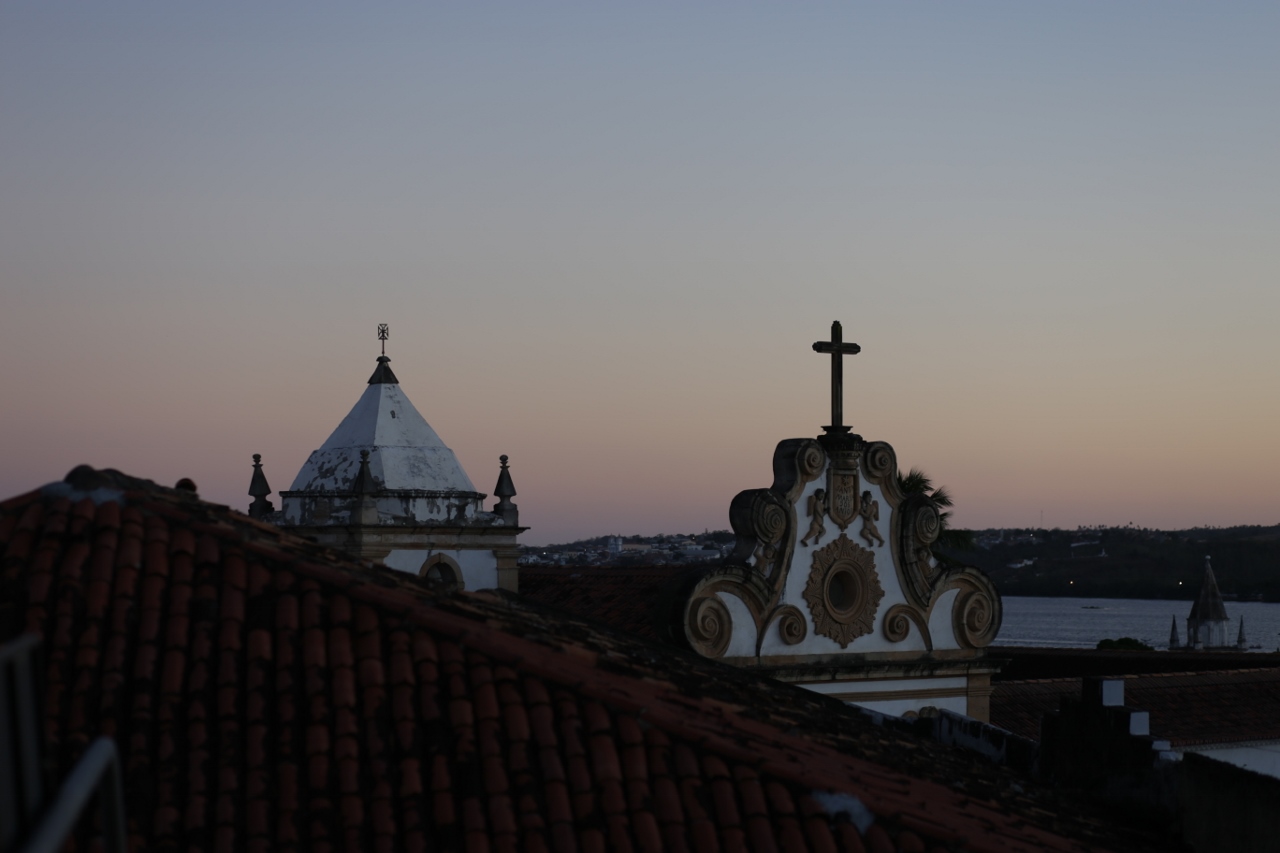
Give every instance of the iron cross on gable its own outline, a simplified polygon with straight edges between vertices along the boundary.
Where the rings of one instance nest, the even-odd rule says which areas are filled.
[[[378,324],[378,337],[381,342],[382,350],[382,355],[385,355],[385,350],[386,342],[389,337],[389,328],[388,324]]]
[[[842,339],[842,328],[839,321],[832,321],[831,341],[821,341],[813,343],[813,350],[819,353],[829,353],[832,358],[831,374],[832,390],[831,404],[832,408],[831,425],[824,427],[824,431],[830,434],[840,434],[849,432],[851,428],[843,424],[843,399],[842,358],[844,354],[853,355],[859,353],[861,348],[857,343],[845,343]]]

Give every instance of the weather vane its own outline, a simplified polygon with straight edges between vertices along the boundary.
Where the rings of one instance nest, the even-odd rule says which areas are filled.
[[[382,355],[385,355],[385,350],[386,342],[389,336],[389,328],[388,324],[378,324],[378,338],[382,343]]]

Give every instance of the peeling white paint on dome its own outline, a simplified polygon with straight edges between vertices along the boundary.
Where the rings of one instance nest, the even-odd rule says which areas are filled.
[[[370,384],[356,404],[320,448],[312,453],[293,482],[291,491],[350,491],[359,470],[361,449],[370,451],[369,461],[371,474],[387,490],[457,491],[475,493],[476,489],[454,455],[395,383]]]

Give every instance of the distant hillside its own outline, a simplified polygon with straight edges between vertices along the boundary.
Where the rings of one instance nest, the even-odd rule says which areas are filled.
[[[1101,597],[1192,600],[1200,587],[1205,555],[1209,555],[1223,595],[1280,602],[1280,527],[1245,527],[1160,531],[1132,528],[1081,529],[1076,531],[1019,529],[974,531],[978,547],[970,551],[944,553],[947,557],[985,569],[1005,595]]]

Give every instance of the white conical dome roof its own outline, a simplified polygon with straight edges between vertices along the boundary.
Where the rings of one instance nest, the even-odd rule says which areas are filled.
[[[386,490],[451,491],[475,493],[475,488],[455,456],[404,394],[388,365],[389,359],[383,356],[368,386],[355,405],[320,448],[312,453],[297,475],[291,487],[293,491],[351,491],[360,467],[360,451],[369,451],[370,471],[377,482]]]

